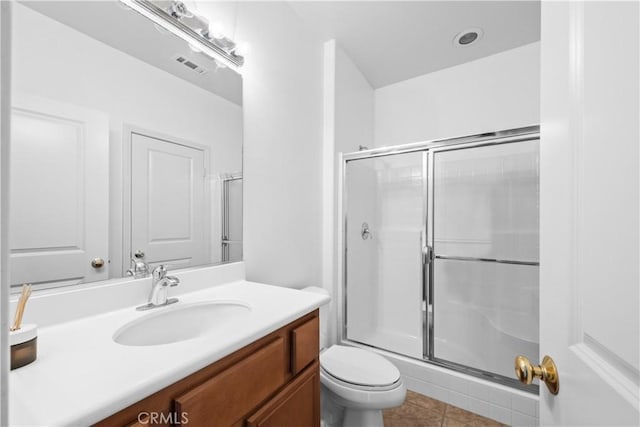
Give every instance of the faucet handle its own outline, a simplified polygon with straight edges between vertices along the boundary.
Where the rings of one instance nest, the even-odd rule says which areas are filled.
[[[174,276],[166,276],[167,281],[169,282],[169,286],[172,287],[177,287],[180,282],[179,278],[178,278]]]
[[[154,279],[159,280],[165,278],[167,271],[167,266],[165,265],[157,265],[159,266],[155,267],[152,274],[153,274]]]
[[[128,276],[132,276],[136,279],[142,278],[146,277],[149,273],[149,267],[147,263],[140,259],[136,259],[131,257],[132,268],[128,269],[126,273]]]

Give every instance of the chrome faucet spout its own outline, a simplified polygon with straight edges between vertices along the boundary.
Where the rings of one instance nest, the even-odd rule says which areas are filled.
[[[145,310],[165,306],[177,302],[178,298],[167,298],[167,292],[168,288],[177,286],[180,282],[178,278],[174,276],[167,276],[167,266],[163,265],[159,265],[152,271],[152,286],[149,298],[149,302],[145,305],[136,308],[139,310]]]

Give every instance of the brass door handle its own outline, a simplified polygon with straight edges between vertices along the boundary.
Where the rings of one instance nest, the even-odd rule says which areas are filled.
[[[103,267],[105,263],[103,259],[101,258],[96,258],[91,261],[91,266],[95,269],[99,269]]]
[[[546,385],[550,393],[557,395],[559,391],[559,377],[557,368],[552,358],[548,356],[544,356],[541,364],[537,366],[532,365],[528,358],[524,356],[517,356],[515,359],[515,373],[519,381],[525,384],[531,384],[534,378],[542,379]]]

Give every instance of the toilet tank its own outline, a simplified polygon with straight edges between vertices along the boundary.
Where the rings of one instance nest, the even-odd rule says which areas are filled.
[[[320,331],[319,336],[320,346],[320,350],[326,349],[328,345],[329,335],[329,302],[319,308],[320,316]],[[314,286],[312,287],[307,287],[302,289],[302,291],[309,292],[318,293],[323,295],[330,296],[329,292],[323,288]]]

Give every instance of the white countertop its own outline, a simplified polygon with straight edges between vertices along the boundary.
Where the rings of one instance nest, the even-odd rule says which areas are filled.
[[[115,331],[128,322],[166,308],[155,309],[148,311],[136,311],[133,306],[127,308],[44,327],[38,331],[38,357],[35,363],[10,372],[9,414],[11,426],[81,426],[95,423],[126,407],[222,358],[328,302],[330,297],[293,289],[266,285],[242,280],[180,295],[178,303],[168,307],[176,307],[189,303],[214,300],[239,300],[251,305],[250,314],[230,323],[221,331],[197,338],[170,344],[142,347],[126,346],[115,343],[112,338]]]

